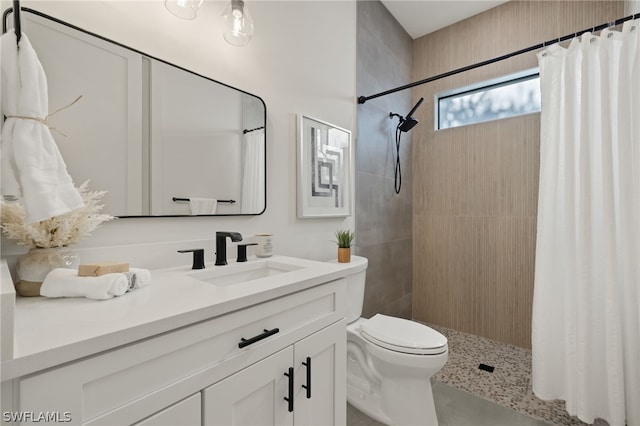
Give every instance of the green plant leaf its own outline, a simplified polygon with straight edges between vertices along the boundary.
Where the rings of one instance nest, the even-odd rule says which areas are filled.
[[[355,235],[355,233],[350,230],[338,230],[335,234],[337,241],[338,247],[343,248],[348,248],[352,245]]]

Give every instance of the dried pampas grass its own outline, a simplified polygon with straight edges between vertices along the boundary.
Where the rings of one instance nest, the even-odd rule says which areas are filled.
[[[106,214],[99,214],[105,205],[98,204],[106,191],[89,191],[87,180],[77,188],[84,202],[84,207],[71,212],[31,224],[25,224],[25,209],[20,203],[8,203],[3,201],[1,205],[1,226],[3,234],[8,238],[15,241],[20,245],[30,248],[47,248],[69,246],[77,243],[83,238],[90,235],[103,222],[114,219],[114,217]]]

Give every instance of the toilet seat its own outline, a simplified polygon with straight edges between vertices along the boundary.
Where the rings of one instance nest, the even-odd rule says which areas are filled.
[[[376,345],[393,351],[411,354],[422,355],[433,355],[440,354],[447,351],[447,340],[445,336],[425,325],[413,321],[377,314],[361,325],[362,337],[368,341]]]

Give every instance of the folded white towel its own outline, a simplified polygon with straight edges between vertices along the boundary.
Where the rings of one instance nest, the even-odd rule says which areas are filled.
[[[217,199],[203,198],[190,198],[189,203],[192,215],[198,215],[215,214],[217,207]]]
[[[146,286],[150,284],[151,278],[150,270],[138,268],[129,268],[129,272],[122,273],[127,277],[129,285],[128,286],[128,291],[138,289]]]
[[[78,277],[76,269],[58,268],[50,272],[46,277],[41,287],[40,294],[46,297],[85,297],[91,299],[100,300],[109,299],[115,296],[120,296],[126,293],[129,287],[129,282],[126,275],[122,273],[113,273],[95,277]]]
[[[26,212],[25,223],[33,223],[77,209],[84,205],[81,196],[74,186],[63,159],[45,121],[48,114],[48,98],[46,77],[40,62],[26,35],[22,34],[18,50],[14,31],[10,30],[1,37],[2,112],[7,118],[2,129],[1,146],[1,172],[2,194],[20,196]]]

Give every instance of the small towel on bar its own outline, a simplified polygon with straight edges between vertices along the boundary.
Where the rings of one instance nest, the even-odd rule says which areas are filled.
[[[113,273],[95,277],[78,277],[76,269],[58,268],[50,272],[45,278],[40,290],[41,295],[47,297],[85,297],[90,299],[99,300],[109,299],[115,296],[120,296],[126,293],[129,288],[129,281],[127,277],[124,273]]]
[[[189,203],[192,215],[202,215],[215,214],[217,207],[217,199],[203,198],[190,198]]]
[[[150,284],[151,280],[151,275],[150,271],[146,269],[136,268],[130,268],[128,272],[120,273],[127,277],[128,281],[128,291],[130,291],[144,287]]]

